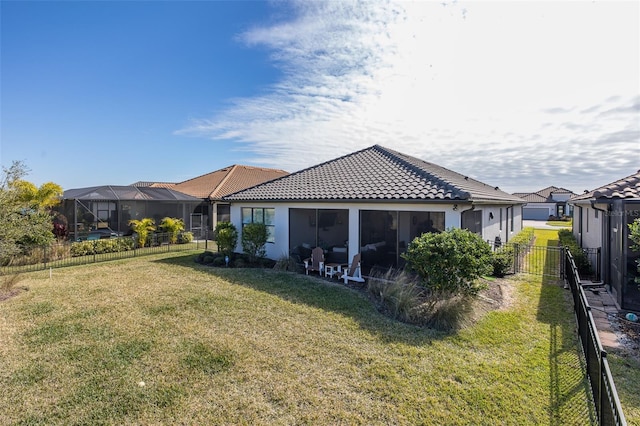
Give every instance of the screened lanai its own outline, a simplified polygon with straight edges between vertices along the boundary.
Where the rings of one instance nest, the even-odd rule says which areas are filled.
[[[66,217],[68,224],[69,238],[76,239],[94,229],[108,229],[121,234],[126,234],[130,230],[129,221],[134,219],[153,218],[158,225],[165,216],[184,220],[186,230],[198,231],[202,228],[203,217],[208,211],[208,206],[203,200],[168,188],[154,187],[114,186],[98,186],[75,189],[71,189],[64,192],[62,201],[59,211]]]

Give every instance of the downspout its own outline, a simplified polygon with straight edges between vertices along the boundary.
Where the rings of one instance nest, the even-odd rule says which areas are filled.
[[[471,206],[469,209],[463,210],[460,211],[460,227],[462,230],[463,219],[463,215],[465,212],[472,211],[475,209],[475,205],[471,204]]]

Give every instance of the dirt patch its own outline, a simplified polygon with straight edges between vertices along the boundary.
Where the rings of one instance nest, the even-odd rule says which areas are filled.
[[[16,296],[22,292],[29,290],[25,287],[18,287],[8,290],[0,291],[0,302],[2,302]]]
[[[633,322],[626,319],[625,313],[621,313],[611,318],[611,323],[613,328],[616,332],[618,340],[620,346],[619,350],[626,355],[632,356],[640,360],[640,322]]]

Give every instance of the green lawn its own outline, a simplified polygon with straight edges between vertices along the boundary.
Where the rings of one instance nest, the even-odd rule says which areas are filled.
[[[564,228],[571,228],[572,226],[572,220],[568,221],[547,221],[546,223],[547,225],[559,227]]]
[[[26,274],[18,285],[29,289],[0,303],[0,409],[4,424],[421,424],[587,425],[593,422],[578,349],[572,310],[562,287],[534,276],[519,276],[503,286],[514,289],[511,307],[486,314],[478,323],[452,336],[399,323],[382,316],[364,295],[337,284],[305,276],[267,270],[206,268],[193,263],[194,253],[169,253],[160,255],[62,269]]]

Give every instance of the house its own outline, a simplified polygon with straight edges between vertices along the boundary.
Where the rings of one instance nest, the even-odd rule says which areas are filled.
[[[216,221],[229,221],[229,204],[221,201],[223,196],[288,174],[282,170],[237,165],[233,165],[222,169],[178,183],[166,182],[150,182],[140,181],[128,186],[115,186],[109,185],[65,190],[59,211],[65,216],[70,225],[69,230],[73,239],[94,229],[104,228],[123,233],[129,231],[128,221],[132,219],[153,218],[158,224],[165,216],[183,219],[187,229],[199,235],[207,229],[215,229]]]
[[[535,192],[529,193],[514,193],[513,195],[523,199],[527,202],[523,209],[522,216],[524,220],[547,220],[551,217],[561,218],[564,216],[571,216],[571,210],[568,201],[571,197],[577,195],[571,191],[560,187],[551,186]]]
[[[215,229],[217,222],[229,221],[229,203],[221,201],[224,196],[288,174],[288,172],[277,169],[263,168],[241,165],[233,165],[178,183],[156,182],[135,182],[133,186],[144,187],[165,187],[203,200],[191,219],[194,228],[205,227],[209,229]]]
[[[230,221],[230,206],[228,202],[223,201],[224,196],[289,174],[283,170],[267,168],[263,168],[241,165],[232,165],[222,169],[175,184],[172,189],[204,200],[202,212],[204,216],[209,216],[203,219],[210,229],[215,229],[217,222]]]
[[[583,194],[572,197],[570,201],[574,208],[573,233],[582,248],[596,248],[601,247],[601,262],[602,278],[620,307],[624,309],[640,311],[640,293],[639,284],[634,281],[638,274],[636,260],[640,256],[640,252],[631,249],[628,225],[640,217],[640,170],[635,174],[631,175]]]
[[[264,222],[270,231],[266,255],[274,260],[283,256],[306,257],[314,247],[320,246],[325,250],[328,261],[346,261],[361,252],[363,268],[403,266],[401,255],[413,239],[425,232],[439,232],[451,227],[466,228],[481,235],[485,240],[506,242],[513,235],[521,230],[523,200],[494,187],[426,161],[377,145],[226,196],[223,200],[231,203],[231,220],[240,231],[245,223]]]
[[[157,187],[113,186],[106,185],[66,190],[63,194],[63,199],[57,210],[65,216],[68,222],[70,237],[74,240],[92,230],[99,229],[109,229],[115,232],[126,233],[129,229],[128,221],[132,219],[153,218],[158,223],[165,217],[173,217],[182,219],[186,224],[190,224],[190,219],[203,200],[168,188]]]

